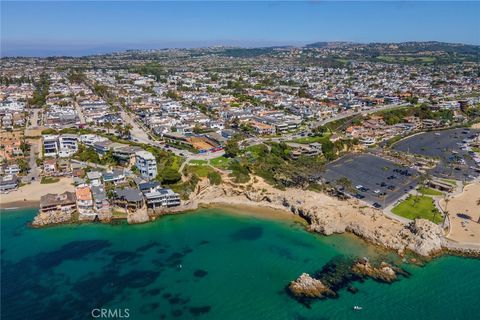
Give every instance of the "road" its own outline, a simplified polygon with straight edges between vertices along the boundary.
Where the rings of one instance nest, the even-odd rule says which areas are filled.
[[[390,104],[388,105],[384,105],[373,108],[375,109],[364,110],[357,112],[349,112],[343,113],[337,116],[314,123],[314,127],[322,126],[328,123],[342,119],[352,116],[360,115],[364,115],[371,114],[376,112],[383,111],[400,107],[409,106],[405,104]]]
[[[30,124],[29,129],[33,129],[39,126],[38,121],[39,119],[38,115],[40,110],[38,109],[32,109],[32,117],[30,121]]]
[[[167,150],[164,143],[160,141],[153,140],[151,136],[147,132],[149,130],[141,126],[136,122],[132,116],[123,110],[119,113],[124,121],[132,126],[130,132],[132,139],[137,142],[146,144],[170,151],[179,156],[183,156],[188,160],[207,160],[215,158],[224,155],[224,151],[223,150],[211,153],[212,152],[206,153],[196,154],[191,152],[187,150],[180,149],[169,146]]]
[[[36,160],[35,152],[37,148],[37,144],[34,143],[30,145],[30,150],[29,165],[30,169],[28,173],[25,177],[22,178],[22,182],[27,183],[29,183],[34,180],[36,181],[39,180],[40,172],[39,168],[37,167]]]
[[[139,142],[165,149],[164,143],[154,140],[149,136],[147,128],[144,128],[138,124],[132,116],[123,110],[121,110],[121,116],[124,121],[132,126],[132,128],[130,132],[133,140]],[[385,105],[377,107],[373,109],[346,113],[327,119],[315,123],[313,127],[321,126],[334,121],[361,114],[363,115],[396,108],[407,105],[397,104],[392,104],[390,105]],[[180,156],[184,157],[188,160],[209,160],[224,155],[224,150],[212,153],[196,154],[186,150],[169,147],[168,150]],[[272,141],[276,142],[294,140],[303,136],[299,133],[294,134],[289,134],[273,138],[250,138],[246,139],[246,144],[249,146],[260,144],[266,141]]]
[[[83,111],[78,103],[75,101],[74,103],[77,113],[78,116],[80,121],[80,124],[84,124],[86,123],[85,118],[83,114]]]

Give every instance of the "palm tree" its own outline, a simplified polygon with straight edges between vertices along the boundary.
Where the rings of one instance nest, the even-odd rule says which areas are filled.
[[[126,124],[124,128],[123,135],[126,136],[130,136],[130,130],[133,128],[132,125],[128,124]]]
[[[104,126],[107,130],[107,133],[110,134],[110,129],[113,128],[112,124],[110,122],[106,122],[104,125]]]
[[[450,200],[447,196],[446,194],[444,199],[445,203],[445,211],[447,211],[447,207]]]

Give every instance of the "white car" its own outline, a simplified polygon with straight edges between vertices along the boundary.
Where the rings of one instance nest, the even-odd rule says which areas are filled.
[[[363,186],[361,185],[358,185],[355,187],[357,190],[363,188]]]
[[[381,190],[378,189],[374,190],[375,195],[376,194],[379,194],[381,192],[379,191]]]

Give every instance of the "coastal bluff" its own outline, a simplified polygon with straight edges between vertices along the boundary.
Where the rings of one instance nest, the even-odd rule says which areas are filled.
[[[219,186],[212,186],[207,183],[200,183],[194,196],[189,200],[188,205],[191,210],[201,205],[237,205],[258,206],[289,211],[304,218],[309,224],[308,230],[325,235],[339,233],[350,232],[374,244],[396,251],[401,255],[409,251],[424,257],[440,254],[447,247],[441,227],[425,219],[417,219],[407,224],[388,218],[379,210],[370,207],[364,206],[356,199],[341,200],[323,193],[293,188],[282,190],[274,188],[256,176],[256,181],[245,186],[226,182]]]

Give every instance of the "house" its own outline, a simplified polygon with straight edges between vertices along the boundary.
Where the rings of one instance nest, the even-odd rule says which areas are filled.
[[[18,164],[13,164],[8,166],[4,169],[4,173],[10,175],[16,175],[20,173],[20,168]]]
[[[143,151],[138,151],[134,154],[136,159],[135,164],[138,169],[140,173],[141,177],[147,180],[151,180],[157,176],[157,166],[156,159],[153,155],[153,154],[147,151],[141,150]]]
[[[78,136],[74,134],[63,134],[59,136],[59,145],[60,149],[59,153],[60,157],[68,157],[72,155],[78,151]]]
[[[319,143],[302,144],[296,143],[287,143],[287,145],[293,149],[291,155],[292,159],[297,159],[301,156],[316,156],[321,154],[322,152],[322,145]]]
[[[87,177],[90,182],[90,185],[95,186],[100,186],[101,184],[101,180],[102,176],[101,172],[95,171],[91,171],[87,173]]]
[[[139,187],[145,198],[146,199],[147,207],[154,209],[158,207],[169,207],[176,206],[180,205],[180,199],[179,195],[172,190],[166,188],[162,188],[158,182],[148,182],[139,184]]]
[[[93,200],[91,191],[89,186],[85,185],[81,186],[78,186],[75,191],[76,198],[77,210],[80,215],[88,215],[93,214]]]
[[[2,177],[0,177],[0,192],[7,192],[16,189],[18,186],[18,178],[14,175],[9,174]]]
[[[136,146],[132,146],[121,144],[114,144],[112,149],[112,153],[114,157],[118,159],[120,162],[128,165],[132,165],[135,163],[136,157],[136,152],[141,151],[143,150],[140,147]]]
[[[41,197],[40,202],[40,212],[53,212],[58,211],[70,213],[74,212],[76,209],[76,202],[75,193],[67,191],[61,194],[47,194]]]
[[[55,157],[58,153],[60,148],[58,139],[58,135],[43,135],[43,148],[44,150],[43,155],[46,157]]]
[[[55,159],[45,159],[43,163],[43,170],[45,174],[49,175],[53,174],[57,172],[57,163]]]
[[[74,153],[78,151],[78,136],[73,134],[64,134],[60,135],[43,135],[43,141],[44,157],[53,157],[57,156],[64,157],[71,157]]]
[[[70,161],[67,159],[59,159],[57,162],[57,167],[58,171],[63,172],[61,173],[66,173],[71,171],[70,168]]]
[[[93,207],[96,212],[110,211],[110,204],[105,190],[103,186],[97,185],[99,186],[92,186],[91,188],[93,199]]]
[[[103,172],[102,176],[103,178],[104,183],[111,183],[118,184],[126,181],[126,178],[124,172],[121,170],[112,170],[114,171],[109,171]]]
[[[126,209],[135,210],[142,208],[144,205],[144,199],[142,194],[139,189],[128,188],[122,189],[116,188],[114,192],[115,192],[115,198],[114,203],[118,206]]]

